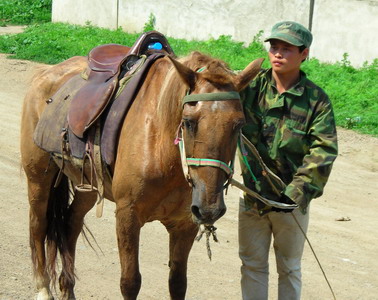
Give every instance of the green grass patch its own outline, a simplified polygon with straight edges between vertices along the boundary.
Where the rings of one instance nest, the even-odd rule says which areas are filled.
[[[13,25],[26,25],[36,23],[50,22],[51,18],[52,0],[0,0],[0,26]]]
[[[362,133],[378,136],[378,59],[376,59],[370,64],[365,63],[363,67],[357,69],[350,66],[350,63],[345,59],[346,55],[341,62],[333,64],[327,64],[321,63],[316,59],[312,59],[303,65],[303,70],[308,74],[309,78],[323,88],[327,93],[332,101],[336,117],[337,125],[345,128],[354,129]]]
[[[120,30],[113,31],[94,27],[90,25],[86,26],[71,25],[59,23],[46,23],[28,26],[22,34],[0,36],[0,52],[14,54],[13,58],[31,60],[43,63],[51,64],[55,64],[76,55],[87,55],[92,48],[98,45],[109,43],[115,43],[127,45],[132,45],[139,35],[137,34],[126,34]]]
[[[85,26],[73,25],[61,23],[46,23],[28,26],[24,32],[16,35],[7,35],[0,37],[0,51],[6,53],[14,54],[13,58],[32,60],[43,63],[54,64],[76,55],[87,55],[92,48],[98,45],[109,43],[116,43],[131,46],[139,36],[141,34],[130,34],[126,33],[120,29],[116,30],[110,30],[96,27],[89,24]],[[217,39],[211,39],[207,41],[189,41],[182,39],[167,38],[171,46],[178,56],[186,55],[192,51],[197,50],[202,52],[227,61],[234,69],[243,69],[253,58],[267,55],[261,43],[257,41],[252,42],[250,46],[244,47],[242,42],[233,42],[230,36],[222,36]]]
[[[357,69],[351,66],[345,54],[339,63],[331,64],[325,64],[314,58],[303,63],[303,70],[307,73],[309,78],[324,89],[331,98],[335,110],[337,125],[352,129],[378,137],[378,59]],[[51,64],[57,63],[76,55],[86,55],[95,46],[108,43],[116,43],[131,46],[140,34],[128,34],[120,30],[111,30],[99,28],[90,25],[84,26],[71,25],[59,23],[46,23],[29,26],[22,34],[0,36],[0,52],[13,54],[14,58],[31,60]],[[230,36],[221,36],[217,39],[210,39],[206,41],[189,41],[181,39],[168,38],[172,48],[178,56],[184,56],[195,50],[211,55],[227,62],[233,70],[238,70],[242,69],[255,58],[262,57],[267,58],[267,53],[260,39],[262,32],[260,32],[249,45],[233,41]],[[145,29],[153,29],[154,20],[151,18]],[[268,59],[263,66],[269,67]]]

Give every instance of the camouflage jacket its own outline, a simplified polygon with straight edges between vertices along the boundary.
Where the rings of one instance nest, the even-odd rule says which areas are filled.
[[[334,161],[337,155],[337,140],[335,120],[331,103],[325,92],[308,79],[302,70],[300,81],[293,87],[280,95],[276,89],[271,69],[261,71],[252,84],[240,93],[247,123],[243,128],[242,132],[255,146],[264,162],[273,173],[280,177],[286,185],[281,191],[300,206],[302,213],[306,213],[306,208],[311,200],[322,195],[324,187],[327,181]],[[279,201],[279,195],[273,193],[266,174],[248,149],[243,158],[242,151],[238,151],[245,185],[263,196],[272,200]],[[246,195],[246,207],[256,206],[261,215],[270,211],[272,208]]]

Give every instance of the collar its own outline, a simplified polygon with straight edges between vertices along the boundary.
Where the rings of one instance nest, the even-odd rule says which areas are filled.
[[[304,92],[305,88],[306,80],[307,82],[307,77],[305,73],[301,69],[300,71],[300,80],[292,87],[288,90],[283,93],[284,94],[290,94],[296,96],[302,96]],[[266,74],[268,83],[271,87],[272,86],[277,92],[276,83],[272,75],[272,70],[273,69],[269,68]]]

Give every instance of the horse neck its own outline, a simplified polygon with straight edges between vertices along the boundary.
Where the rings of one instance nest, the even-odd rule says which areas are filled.
[[[166,72],[161,72],[166,75],[162,83],[160,93],[158,98],[158,102],[156,112],[156,119],[160,128],[163,137],[168,138],[172,141],[179,126],[181,122],[182,108],[182,99],[184,96],[187,88],[179,77],[176,71],[172,67]]]

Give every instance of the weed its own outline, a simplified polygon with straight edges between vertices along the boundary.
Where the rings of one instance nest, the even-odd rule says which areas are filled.
[[[147,23],[145,23],[143,30],[143,32],[147,32],[150,31],[155,30],[156,18],[152,13],[151,13],[149,17],[149,19]]]
[[[50,22],[51,18],[52,0],[25,0],[21,1],[9,0],[1,0],[0,5],[0,20],[2,25],[11,24],[26,25],[36,23]]]

